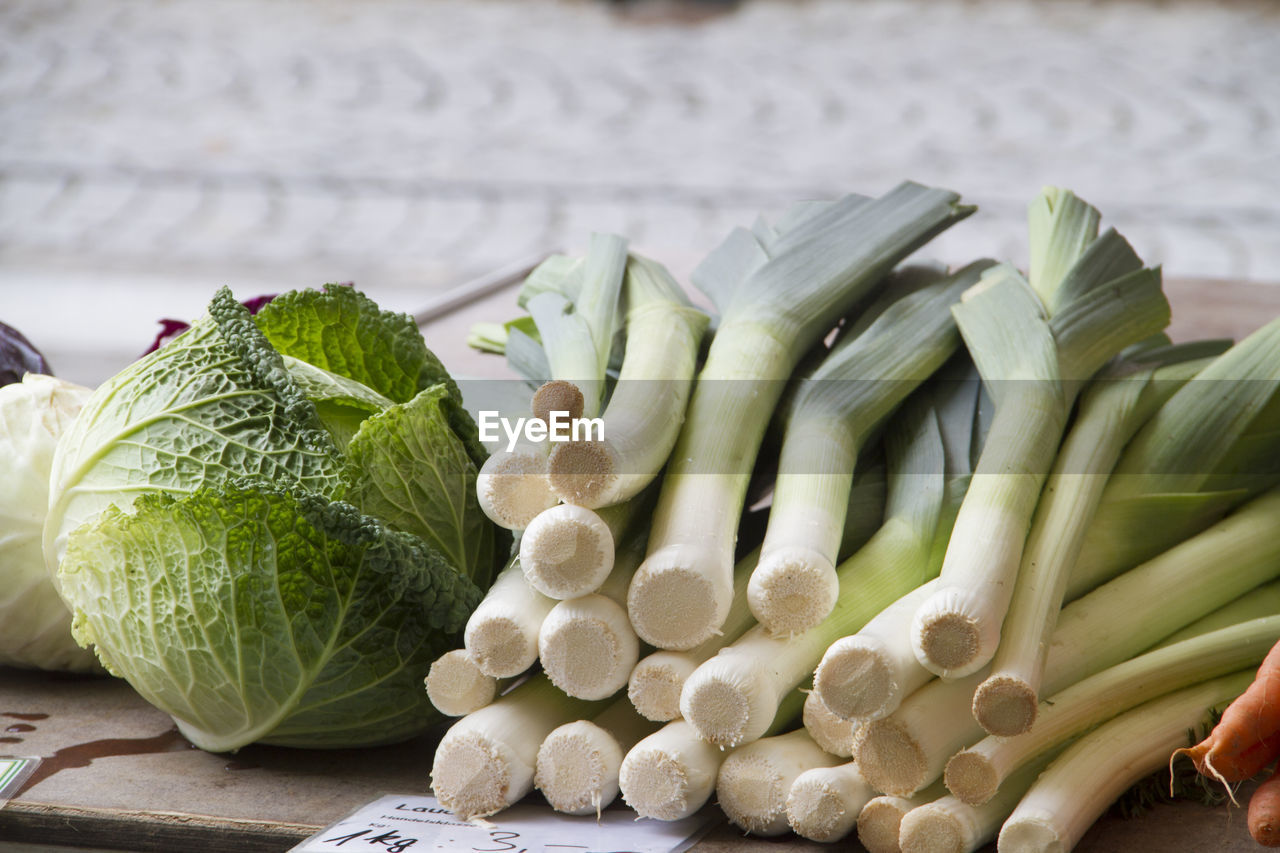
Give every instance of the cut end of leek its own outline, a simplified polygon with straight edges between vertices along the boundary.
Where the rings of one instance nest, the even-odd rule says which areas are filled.
[[[646,657],[633,668],[628,681],[628,697],[637,711],[645,718],[657,722],[666,722],[680,717],[680,695],[684,684],[695,668],[692,662],[675,654],[657,652]]]
[[[774,691],[763,668],[758,666],[747,673],[718,666],[719,660],[713,658],[701,666],[687,682],[681,696],[681,713],[703,740],[718,747],[731,748],[756,740],[763,736],[777,711],[776,702],[770,701]]]
[[[618,478],[618,466],[610,446],[605,441],[571,441],[556,445],[548,460],[548,474],[550,486],[556,495],[567,503],[593,508],[605,505],[611,496],[611,490]]]
[[[550,424],[552,412],[567,413],[570,420],[582,419],[585,403],[583,392],[577,385],[566,380],[551,380],[540,386],[532,396],[531,407],[534,417]]]
[[[787,795],[787,820],[792,829],[801,836],[819,842],[832,842],[842,839],[852,831],[857,817],[856,810],[848,808],[845,798],[837,788],[827,780],[823,774],[808,771],[796,779]]]
[[[642,742],[625,755],[620,771],[620,787],[626,803],[642,817],[664,820],[678,820],[688,816],[700,808],[710,796],[716,773],[701,773],[686,765],[679,752],[672,752],[660,746],[648,746]],[[653,738],[662,741],[664,730],[660,730]]]
[[[900,853],[899,840],[901,821],[912,805],[896,797],[883,796],[872,799],[861,809],[856,822],[858,838],[861,844],[871,853]]]
[[[828,709],[837,716],[847,719],[872,719],[884,716],[888,709],[897,699],[897,691],[890,666],[879,648],[856,636],[843,638],[830,646],[817,667],[814,678],[814,689]]]
[[[750,833],[767,836],[782,834],[789,829],[786,814],[786,800],[790,779],[765,756],[746,750],[729,756],[722,766],[716,787],[718,803],[730,821]]]
[[[503,617],[496,617],[468,624],[465,638],[466,646],[481,673],[494,678],[510,677],[521,674],[537,660],[537,636],[529,636],[520,621]]]
[[[966,750],[957,753],[949,759],[944,772],[944,782],[947,788],[955,797],[970,805],[980,805],[988,801],[995,794],[1000,782],[999,775],[988,758],[980,753]]]
[[[615,602],[598,594],[563,602],[552,609],[543,623],[539,638],[539,655],[545,672],[554,685],[570,696],[591,700],[608,698],[624,686],[639,656],[639,644],[623,609]]]
[[[559,500],[551,489],[546,470],[546,457],[540,454],[516,451],[509,453],[498,453],[488,457],[477,476],[476,486],[479,505],[485,514],[495,523],[508,529],[522,530],[541,512],[556,505]]]
[[[785,547],[772,550],[763,555],[748,584],[748,602],[750,611],[774,635],[788,635],[804,632],[820,623],[834,608],[839,592],[839,581],[831,561],[813,549],[801,547]]]
[[[1004,853],[1065,853],[1067,849],[1054,827],[1050,823],[1031,817],[1015,817],[1005,822],[998,836],[998,849]]]
[[[615,552],[613,538],[607,523],[591,510],[567,504],[559,504],[543,511],[529,522],[520,541],[520,562],[529,585],[550,598],[566,599],[589,594],[600,586],[612,570]]]
[[[927,602],[917,614],[913,628],[913,642],[920,664],[938,676],[953,678],[970,674],[985,665],[994,651],[994,644],[988,649],[984,641],[984,628],[979,622],[961,612],[940,610],[930,606],[934,602]]]
[[[833,755],[845,758],[851,757],[855,723],[838,716],[827,707],[817,692],[811,691],[806,697],[802,713],[803,725],[813,739],[824,751]]]
[[[432,770],[432,784],[435,796],[449,810],[460,818],[466,820],[495,814],[510,805],[511,781],[507,758],[500,746],[473,731],[459,736],[442,740],[435,754]]]
[[[1009,737],[1028,732],[1036,720],[1039,700],[1035,690],[1022,679],[1008,676],[994,676],[983,681],[975,692],[973,700],[973,711],[975,718],[989,734]]]
[[[722,625],[732,601],[732,566],[719,566],[716,556],[700,549],[673,545],[649,556],[635,574],[628,595],[628,613],[637,634],[648,643],[661,649],[688,650],[712,637]]]
[[[446,653],[432,663],[424,682],[428,697],[437,710],[447,716],[463,716],[492,702],[497,693],[497,680],[483,673],[473,658],[466,650],[458,649]]]
[[[576,721],[555,729],[543,742],[538,750],[534,783],[555,810],[574,815],[598,814],[600,810],[611,803],[618,793],[618,776],[623,756],[617,741],[604,729],[588,721]]]
[[[853,756],[864,777],[876,790],[899,796],[911,796],[927,782],[928,764],[922,748],[906,729],[891,718],[868,722],[860,728],[855,737]]]
[[[967,843],[967,835],[957,818],[946,811],[927,804],[907,812],[900,823],[899,843],[902,853],[965,853],[972,848]]]

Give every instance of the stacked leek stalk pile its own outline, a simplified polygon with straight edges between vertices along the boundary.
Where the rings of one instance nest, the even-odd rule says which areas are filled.
[[[869,850],[973,850],[999,836],[1000,850],[1066,850],[1130,783],[1162,766],[1215,709],[1242,692],[1280,630],[1280,319],[1243,340],[1172,343],[1162,334],[1170,317],[1160,278],[1089,204],[1050,187],[1030,203],[1027,272],[991,259],[950,270],[905,259],[973,211],[951,192],[905,183],[883,196],[804,204],[731,233],[692,275],[712,310],[697,310],[665,269],[611,236],[593,236],[584,258],[551,257],[528,278],[518,298],[528,317],[474,329],[473,344],[502,353],[531,389],[527,418],[598,418],[604,433],[558,443],[518,441],[494,450],[477,483],[488,516],[518,534],[509,562],[467,624],[464,647],[439,658],[426,682],[433,703],[459,720],[442,738],[431,775],[437,797],[460,817],[491,816],[538,788],[556,810],[593,815],[620,795],[643,818],[685,818],[714,798],[733,823],[752,833],[834,841],[856,833]]]

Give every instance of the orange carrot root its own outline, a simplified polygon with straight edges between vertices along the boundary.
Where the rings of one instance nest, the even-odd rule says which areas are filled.
[[[1251,835],[1256,842],[1267,847],[1280,847],[1280,766],[1254,793],[1250,799],[1248,811],[1248,827]]]
[[[1248,689],[1227,707],[1219,722],[1204,740],[1196,746],[1175,751],[1170,759],[1170,763],[1181,754],[1191,757],[1198,771],[1223,783],[1235,803],[1229,784],[1242,781],[1259,773],[1280,755],[1280,642],[1267,655]],[[1280,783],[1277,783],[1277,798],[1280,803]]]

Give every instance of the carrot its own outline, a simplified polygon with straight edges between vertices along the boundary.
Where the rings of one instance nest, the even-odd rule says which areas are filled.
[[[1267,847],[1280,847],[1280,766],[1251,796],[1248,811],[1248,827],[1251,835],[1256,842]]]
[[[1212,777],[1226,784],[1248,778],[1265,768],[1280,752],[1280,642],[1266,656],[1249,688],[1227,707],[1218,723],[1205,739],[1194,747],[1176,750],[1170,760],[1184,754],[1190,756],[1201,774]]]

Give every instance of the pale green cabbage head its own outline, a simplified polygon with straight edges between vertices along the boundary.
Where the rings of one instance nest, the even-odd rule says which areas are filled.
[[[44,551],[73,610],[76,638],[95,647],[103,663],[176,720],[184,735],[203,748],[222,752],[256,741],[296,746],[339,747],[391,742],[420,732],[437,719],[421,686],[432,659],[459,644],[458,634],[489,581],[501,548],[475,497],[475,476],[485,456],[455,384],[428,349],[410,317],[384,312],[350,287],[286,293],[253,317],[224,290],[189,331],[100,386],[58,445],[52,470]]]

